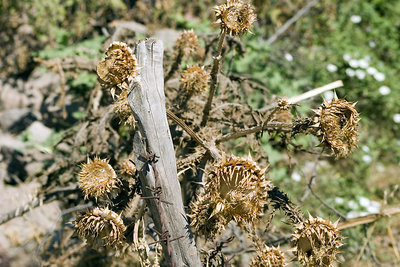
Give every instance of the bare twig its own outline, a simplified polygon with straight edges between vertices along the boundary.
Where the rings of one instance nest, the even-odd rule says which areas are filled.
[[[347,220],[346,216],[341,213],[333,207],[329,205],[318,195],[313,191],[311,183],[310,184],[309,182],[308,187],[313,196],[319,200],[324,206],[331,210],[336,214],[343,220],[345,221]]]
[[[203,140],[188,126],[179,118],[173,113],[171,111],[167,110],[166,112],[168,117],[171,119],[190,135],[196,142],[207,150],[211,155],[214,159],[220,159],[222,156],[221,152],[214,146],[212,146],[208,144]]]
[[[376,226],[377,222],[375,222],[369,230],[369,231],[366,238],[364,243],[355,261],[355,265],[357,266],[359,261],[360,261],[361,257],[363,254],[366,247],[370,241],[371,238]]]
[[[392,216],[400,214],[400,208],[388,208],[379,213],[370,214],[368,215],[355,218],[339,223],[338,228],[340,230],[349,228],[360,225],[371,223],[376,221],[387,216],[389,217]]]
[[[201,122],[201,126],[205,126],[208,120],[211,107],[213,98],[214,96],[217,85],[217,79],[220,68],[220,65],[222,60],[221,51],[222,53],[222,48],[226,33],[226,29],[222,29],[221,32],[219,39],[216,55],[214,58],[213,65],[211,73],[211,80],[209,93],[207,101],[203,111],[203,117]]]
[[[340,80],[328,84],[311,90],[299,95],[287,99],[288,103],[292,105],[302,101],[320,94],[326,91],[341,87],[343,86],[343,82]],[[258,110],[260,113],[265,112],[274,109],[277,105],[277,103],[273,103],[271,104],[266,106]]]
[[[281,27],[270,37],[269,38],[266,42],[267,45],[270,45],[277,40],[277,38],[281,35],[294,23],[300,18],[308,12],[313,6],[319,2],[319,0],[315,0],[308,2],[304,7],[297,11],[297,13],[291,18]]]
[[[217,139],[216,142],[217,144],[223,142],[233,139],[248,135],[254,133],[263,131],[267,130],[269,131],[290,132],[292,131],[294,124],[292,123],[272,122],[263,125],[259,125],[246,129],[233,133],[227,134]]]

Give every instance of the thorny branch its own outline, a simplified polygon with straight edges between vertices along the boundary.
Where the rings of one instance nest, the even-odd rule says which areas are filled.
[[[220,68],[220,66],[222,59],[222,55],[221,55],[223,43],[225,38],[226,33],[226,29],[222,29],[221,32],[219,39],[218,46],[216,54],[214,58],[213,65],[211,73],[211,80],[209,93],[207,101],[203,111],[203,117],[201,122],[201,126],[205,126],[209,118],[209,114],[211,107],[213,98],[216,90],[217,84],[217,79]]]

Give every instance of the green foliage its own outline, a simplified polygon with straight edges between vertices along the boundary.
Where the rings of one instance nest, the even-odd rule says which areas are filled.
[[[58,34],[57,40],[59,41],[57,47],[53,48],[50,48],[39,51],[36,55],[37,56],[44,59],[58,58],[62,58],[76,56],[87,58],[91,59],[100,57],[101,53],[99,52],[104,41],[106,37],[102,36],[97,36],[91,39],[86,40],[73,45],[68,45],[67,41],[71,35],[73,35],[72,31],[61,30]]]

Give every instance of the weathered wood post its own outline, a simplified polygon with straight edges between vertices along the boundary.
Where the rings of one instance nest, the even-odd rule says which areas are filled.
[[[160,233],[164,255],[171,266],[201,266],[200,260],[190,228],[184,210],[181,194],[181,188],[177,176],[176,162],[174,149],[166,115],[163,73],[163,45],[161,41],[149,39],[136,44],[135,51],[139,66],[138,75],[130,85],[130,91],[128,97],[128,101],[138,125],[138,130],[134,138],[135,163],[138,170],[144,195],[151,212],[156,228]]]

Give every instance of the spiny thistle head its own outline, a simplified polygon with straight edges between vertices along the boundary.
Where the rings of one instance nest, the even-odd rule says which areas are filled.
[[[219,6],[215,7],[217,21],[216,22],[220,24],[220,28],[226,32],[231,35],[241,35],[247,32],[251,32],[250,28],[255,21],[256,17],[254,10],[250,3],[239,0],[227,0],[227,3]]]
[[[123,123],[124,125],[135,126],[136,122],[130,106],[128,102],[128,92],[127,90],[123,90],[117,97],[117,98],[113,104],[114,111],[120,119],[120,123]]]
[[[209,194],[198,195],[198,199],[190,204],[191,210],[191,214],[187,215],[192,219],[191,224],[195,231],[198,235],[203,236],[207,238],[213,238],[222,231],[223,231],[230,220],[221,213],[213,214],[215,207],[215,203],[211,203]]]
[[[117,188],[119,181],[115,172],[113,168],[108,163],[109,160],[96,157],[92,160],[89,157],[87,163],[81,165],[81,170],[79,173],[79,186],[84,194],[85,198],[92,197],[96,198],[103,197],[108,198],[108,194]]]
[[[210,74],[203,68],[196,65],[194,66],[188,67],[183,73],[180,80],[182,89],[184,90],[186,94],[191,95],[195,95],[200,93],[206,90],[208,83],[210,79]]]
[[[296,225],[296,229],[292,237],[292,243],[294,247],[294,253],[299,261],[306,266],[326,266],[324,267],[332,266],[332,264],[336,259],[336,255],[339,251],[339,247],[342,245],[337,226],[337,222],[333,224],[328,220],[324,220],[321,218],[314,218],[310,215],[308,219]]]
[[[285,122],[283,123],[288,123],[292,122],[293,116],[290,109],[291,109],[291,106],[287,100],[282,98],[277,101],[277,108],[275,111],[273,118],[274,121]]]
[[[124,238],[123,234],[126,228],[120,216],[116,213],[112,211],[107,208],[100,208],[96,207],[93,211],[88,211],[84,214],[79,217],[74,221],[75,229],[76,233],[89,244],[95,248],[106,246],[115,248],[122,244],[123,238]]]
[[[285,261],[284,255],[282,251],[279,248],[264,246],[264,248],[260,250],[257,250],[257,256],[251,261],[250,266],[253,267],[282,267],[288,265]]]
[[[211,198],[210,200],[215,206],[213,214],[223,213],[227,218],[231,218],[240,224],[245,223],[252,223],[256,221],[258,217],[262,212],[264,205],[267,204],[267,195],[272,183],[264,178],[264,174],[267,168],[263,169],[259,168],[255,162],[250,157],[240,157],[232,156],[228,158],[224,158],[213,166],[213,170],[210,174],[205,190],[210,193]]]
[[[193,30],[184,30],[178,38],[176,44],[176,48],[178,51],[179,54],[180,52],[183,56],[187,56],[191,53],[195,52],[199,47],[199,43],[197,35],[195,34]]]
[[[126,159],[120,162],[122,163],[118,164],[120,165],[119,174],[123,176],[126,176],[130,178],[135,174],[137,169],[136,168],[135,164],[130,161],[129,159]]]
[[[314,120],[315,126],[319,128],[317,134],[321,141],[321,144],[326,146],[333,151],[336,157],[347,157],[353,148],[357,147],[358,135],[357,127],[360,119],[357,111],[355,108],[356,103],[350,103],[343,99],[334,99],[331,101],[325,101],[318,109],[313,111],[316,113]]]
[[[113,42],[106,51],[105,58],[100,61],[97,66],[97,74],[100,79],[103,83],[108,85],[112,87],[119,84],[136,75],[137,63],[136,58],[132,51],[126,43],[120,42]]]

